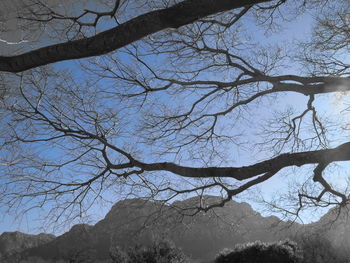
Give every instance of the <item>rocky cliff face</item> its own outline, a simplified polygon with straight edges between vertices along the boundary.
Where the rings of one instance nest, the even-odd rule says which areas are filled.
[[[230,248],[236,244],[255,240],[270,241],[278,240],[290,235],[292,228],[287,228],[287,224],[281,221],[276,217],[263,217],[252,209],[249,204],[232,201],[226,204],[224,208],[216,208],[206,213],[199,213],[194,216],[185,216],[192,213],[191,207],[199,202],[197,198],[193,198],[175,203],[171,206],[165,206],[155,202],[151,202],[140,199],[133,199],[121,201],[115,204],[105,218],[93,226],[85,225],[76,225],[68,232],[45,244],[21,252],[21,258],[42,258],[48,261],[63,260],[67,261],[71,258],[76,256],[92,258],[93,262],[106,261],[109,257],[109,249],[115,246],[127,247],[136,243],[147,245],[155,238],[165,235],[174,241],[177,246],[182,248],[186,254],[197,260],[212,258],[224,247]],[[202,201],[205,206],[218,201],[218,197],[207,196]],[[294,229],[298,229],[300,225],[293,225]]]
[[[19,232],[4,232],[0,237],[0,259],[6,258],[12,255],[23,251],[27,249],[40,246],[54,240],[55,236],[49,234],[45,234],[31,235]]]

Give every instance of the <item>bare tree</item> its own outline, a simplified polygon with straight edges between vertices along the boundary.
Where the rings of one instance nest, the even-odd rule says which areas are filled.
[[[49,24],[64,21],[57,29],[67,33],[68,42],[33,50],[22,54],[0,58],[0,70],[14,72],[32,69],[19,74],[3,73],[4,83],[11,83],[3,89],[10,92],[2,101],[3,123],[1,130],[1,202],[12,208],[21,206],[23,210],[48,205],[56,218],[65,214],[71,218],[84,215],[85,211],[97,200],[103,200],[111,193],[128,196],[146,196],[166,203],[181,196],[220,194],[224,197],[219,203],[206,204],[200,201],[191,214],[223,205],[234,197],[284,172],[289,167],[313,166],[310,174],[303,177],[299,188],[293,192],[295,198],[289,198],[293,208],[287,211],[298,217],[301,210],[310,206],[346,205],[349,201],[347,192],[331,183],[333,178],[329,174],[331,164],[350,160],[350,143],[346,138],[347,123],[333,116],[321,116],[315,102],[331,93],[346,92],[350,89],[349,66],[342,54],[349,49],[346,35],[349,30],[349,1],[265,1],[212,1],[152,2],[114,1],[109,11],[92,10],[88,9],[77,15],[64,14],[37,0],[21,13],[20,19],[37,23]],[[262,44],[262,38],[255,38],[252,28],[270,33],[278,30],[278,26],[306,11],[322,10],[311,41],[305,41],[287,49],[275,43]],[[48,63],[98,55],[99,57],[81,61],[80,72],[58,69],[53,66],[37,67]],[[265,160],[252,159],[249,163],[235,164],[241,160],[231,152],[258,149]],[[285,104],[290,93],[297,94],[304,107],[297,102],[295,108],[278,109],[272,105],[279,99]],[[112,17],[117,27],[98,33],[108,22],[99,22],[105,17]],[[118,16],[119,7],[126,11],[125,15]],[[144,6],[146,13],[139,14],[140,6]],[[251,132],[259,133],[254,137],[246,135]],[[95,28],[97,33],[92,33],[91,28]],[[105,56],[99,56],[114,51]]]
[[[102,55],[127,45],[146,36],[164,29],[171,28],[177,28],[195,21],[206,16],[259,3],[267,2],[270,0],[251,0],[235,2],[227,0],[214,1],[210,0],[199,1],[187,0],[161,9],[148,12],[135,17],[121,24],[92,36],[49,46],[27,52],[23,54],[12,56],[0,56],[0,71],[19,72],[35,67],[63,60],[75,59],[93,56]],[[96,27],[101,17],[108,16],[114,18],[119,7],[120,0],[116,0],[112,10],[103,12],[85,9],[81,14],[74,16],[68,16],[57,12],[39,0],[28,1],[28,9],[30,12],[30,16],[25,18],[32,21],[47,22],[54,20],[69,20],[73,24],[69,27],[78,26],[79,33],[83,27]],[[92,22],[85,22],[84,18],[90,15],[96,16]]]

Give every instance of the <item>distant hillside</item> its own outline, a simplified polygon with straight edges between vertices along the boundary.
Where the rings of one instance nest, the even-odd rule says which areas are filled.
[[[337,208],[333,208],[316,222],[311,224],[307,225],[307,232],[308,236],[304,236],[304,244],[306,244],[305,248],[310,252],[315,251],[313,253],[309,253],[310,257],[313,254],[313,260],[316,262],[333,262],[350,263],[350,220],[349,207],[342,207],[341,209]]]
[[[45,244],[55,239],[55,235],[45,234],[31,235],[19,232],[4,232],[0,237],[0,259],[4,259],[12,255],[23,251],[30,248],[37,247],[41,245]]]
[[[175,203],[171,206],[165,206],[160,203],[146,201],[141,199],[131,199],[118,202],[111,209],[104,219],[93,226],[87,225],[76,225],[68,232],[56,238],[24,250],[14,258],[12,262],[15,262],[15,258],[22,258],[22,262],[39,262],[38,259],[42,259],[46,262],[67,262],[71,257],[89,258],[93,262],[107,262],[109,258],[109,251],[111,247],[118,246],[125,248],[137,243],[145,245],[151,244],[153,239],[163,235],[168,237],[189,256],[198,262],[203,262],[214,258],[216,254],[224,248],[232,248],[235,244],[258,240],[265,241],[276,241],[288,237],[292,239],[307,233],[307,237],[313,231],[319,231],[321,221],[306,227],[295,223],[291,226],[275,217],[264,217],[252,209],[249,204],[230,201],[222,208],[216,208],[206,213],[199,213],[194,216],[185,216],[180,212],[188,214],[194,211],[190,208],[199,201],[196,197],[187,200]],[[207,196],[202,201],[204,206],[219,201],[219,197]],[[32,258],[28,261],[23,260]],[[326,220],[326,216],[322,220]]]
[[[198,202],[198,198],[192,198],[184,201],[177,202],[171,206],[164,206],[160,203],[151,202],[140,199],[132,199],[121,201],[115,204],[103,220],[93,226],[85,225],[76,225],[68,232],[47,243],[24,251],[20,254],[21,258],[40,258],[50,261],[66,260],[80,253],[97,261],[106,261],[109,257],[109,249],[113,246],[127,247],[135,243],[148,244],[157,236],[165,235],[171,238],[177,246],[181,247],[186,254],[197,260],[204,260],[214,257],[223,247],[232,247],[236,244],[255,240],[272,241],[281,239],[300,228],[296,223],[292,228],[287,228],[287,224],[281,221],[276,217],[264,217],[252,209],[249,204],[232,201],[226,204],[224,208],[216,208],[206,213],[200,213],[194,216],[184,216],[178,212],[191,213],[188,209]],[[219,201],[219,197],[206,196],[203,200],[207,204]]]

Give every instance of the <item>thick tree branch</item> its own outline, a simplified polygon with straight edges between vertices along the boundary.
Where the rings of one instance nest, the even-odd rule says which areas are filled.
[[[144,163],[134,160],[132,164],[147,171],[168,171],[184,177],[201,178],[223,177],[232,178],[239,180],[245,180],[261,174],[278,171],[286,167],[293,166],[301,166],[307,164],[329,163],[337,161],[345,161],[350,160],[350,141],[332,149],[328,149],[304,152],[282,154],[274,158],[248,166],[236,167],[217,167],[197,168],[182,166],[167,162],[159,163]]]
[[[0,56],[0,71],[13,72],[19,72],[47,64],[66,60],[83,58],[105,54],[125,46],[146,36],[168,28],[177,28],[192,23],[201,18],[221,12],[270,1],[272,0],[242,0],[238,1],[228,0],[186,0],[171,7],[150,12],[139,16],[109,30],[100,33],[92,37],[48,46],[22,54],[14,56]]]

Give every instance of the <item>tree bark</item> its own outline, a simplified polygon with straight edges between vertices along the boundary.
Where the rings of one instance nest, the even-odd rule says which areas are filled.
[[[0,56],[0,71],[11,72],[19,72],[40,66],[60,61],[96,56],[105,54],[125,46],[146,36],[168,28],[177,28],[192,23],[201,18],[221,12],[244,7],[245,6],[272,1],[270,0],[185,0],[171,7],[147,13],[134,18],[118,26],[106,31],[100,33],[92,37],[61,43],[45,47],[14,56]]]

